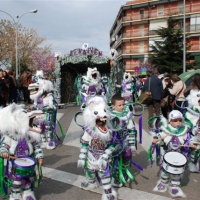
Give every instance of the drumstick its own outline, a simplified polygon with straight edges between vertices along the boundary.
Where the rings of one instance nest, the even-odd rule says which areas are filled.
[[[9,156],[9,158],[21,160],[26,161],[26,159],[24,158],[20,158],[13,156]]]

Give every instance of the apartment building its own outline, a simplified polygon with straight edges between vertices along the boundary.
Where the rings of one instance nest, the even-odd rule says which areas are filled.
[[[167,27],[167,20],[170,16],[176,19],[180,19],[179,28],[183,28],[184,12],[184,0],[136,0],[134,1],[130,1],[121,7],[119,11],[112,27],[110,31],[110,48],[116,48],[119,54],[118,59],[124,63],[127,71],[135,70],[139,73],[141,73],[141,63],[147,61],[150,48],[150,44],[153,44],[156,40],[160,40],[159,35],[156,35],[155,30],[161,27]],[[200,0],[185,0],[185,28],[187,37],[186,38],[186,42],[190,44],[191,48],[189,51],[191,55],[189,59],[186,62],[200,61]]]

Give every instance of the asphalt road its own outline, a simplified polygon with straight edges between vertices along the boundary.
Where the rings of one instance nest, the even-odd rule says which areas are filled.
[[[67,133],[65,139],[62,138],[58,126],[57,127],[57,132],[61,139],[56,149],[52,150],[48,150],[44,149],[45,159],[43,172],[44,176],[43,182],[39,188],[35,188],[35,193],[37,200],[53,200],[57,199],[76,200],[101,200],[101,190],[87,191],[80,188],[80,180],[84,180],[84,170],[76,167],[80,148],[77,142],[73,144],[73,138],[79,138],[81,134],[81,129],[78,130],[72,119],[75,113],[79,111],[79,107],[70,106],[63,109],[58,110],[59,121],[61,124],[64,132]],[[133,157],[134,162],[143,167],[143,171],[138,170],[135,166],[131,167],[130,170],[134,176],[135,179],[124,187],[119,190],[122,195],[119,196],[119,199],[153,200],[160,199],[158,200],[171,199],[171,197],[167,192],[163,193],[157,193],[152,191],[159,177],[159,169],[155,164],[151,167],[147,160],[147,149],[151,142],[151,137],[148,133],[147,122],[147,111],[145,111],[143,115],[143,127],[144,131],[143,138],[143,144],[138,144],[138,149],[136,153]],[[198,200],[200,197],[200,174],[191,173],[186,169],[182,183],[182,189],[187,195],[187,200]],[[68,141],[63,144],[64,140]],[[177,198],[175,199],[179,200],[182,198]],[[135,120],[137,123],[137,116]]]

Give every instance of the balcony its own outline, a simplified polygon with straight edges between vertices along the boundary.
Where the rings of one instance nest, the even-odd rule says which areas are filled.
[[[144,54],[148,53],[148,48],[144,47],[145,48],[141,48],[135,47],[137,48],[132,47],[134,48],[126,48],[118,51],[119,56],[120,55],[123,54],[127,54],[131,55],[132,54],[137,54],[135,55],[140,54]]]
[[[200,44],[195,44],[191,45],[191,47],[189,51],[189,52],[194,51],[200,51]]]
[[[122,18],[122,22],[132,21],[145,20],[143,19],[153,18],[166,17],[179,15],[183,15],[183,8],[170,8],[162,11],[157,12],[157,9],[156,11],[152,10],[150,12],[146,11],[146,13],[142,14],[134,14],[126,16]],[[200,12],[200,3],[195,5],[190,6],[186,6],[185,10],[186,14],[189,13]],[[139,10],[138,11],[139,13]]]
[[[132,31],[124,33],[122,35],[123,38],[128,38],[141,37],[148,36],[148,30],[141,31],[137,30],[133,31]]]

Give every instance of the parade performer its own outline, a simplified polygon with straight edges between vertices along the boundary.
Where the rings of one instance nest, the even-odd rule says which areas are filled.
[[[133,114],[134,110],[132,104],[126,104],[125,106],[125,102],[124,98],[117,94],[111,98],[111,105],[112,109],[110,110],[111,114],[111,122],[113,129],[113,141],[115,148],[114,155],[113,153],[114,158],[113,158],[111,166],[112,166],[112,185],[116,187],[123,187],[121,186],[131,179],[133,180],[133,176],[131,174],[128,169],[128,167],[131,163],[136,165],[137,164],[132,161],[132,153],[136,151],[137,147],[137,133],[133,119]],[[142,168],[141,167],[137,165],[138,168],[142,170]]]
[[[125,103],[131,102],[135,102],[137,98],[136,94],[137,94],[135,90],[135,85],[133,81],[133,79],[130,73],[125,72],[123,76],[122,85],[122,89],[121,96],[124,97],[125,101]]]
[[[112,139],[112,135],[111,131],[107,126],[109,118],[108,113],[107,106],[103,98],[98,96],[91,98],[87,103],[87,107],[83,110],[84,129],[84,133],[81,139],[81,146],[78,163],[78,167],[84,167],[86,174],[86,181],[81,184],[83,189],[92,189],[98,186],[97,185],[96,180],[98,180],[103,188],[104,192],[103,193],[102,200],[116,200],[116,192],[112,188],[111,184],[111,180],[109,170],[109,161],[112,155],[113,147],[110,143]]]
[[[101,77],[101,81],[103,85],[104,90],[106,95],[106,99],[110,99],[109,86],[109,77],[106,75],[105,75]]]
[[[53,149],[56,147],[57,140],[58,138],[56,134],[56,119],[58,106],[57,103],[54,98],[53,93],[54,89],[53,84],[51,81],[47,80],[44,79],[41,72],[37,72],[35,76],[32,77],[32,82],[29,86],[30,94],[30,98],[34,101],[34,105],[30,108],[33,109],[37,109],[41,110],[45,113],[45,117],[43,123],[44,127],[44,131],[41,135],[42,139],[42,148]],[[41,124],[42,126],[42,121]]]
[[[123,64],[118,61],[117,59],[118,53],[116,49],[111,49],[109,53],[110,61],[110,68],[111,66],[110,73],[110,82],[109,86],[110,96],[111,97],[116,94],[121,94],[121,84],[123,79],[123,75],[125,71]]]
[[[41,138],[40,135],[41,130],[33,128],[33,119],[40,116],[43,113],[39,110],[28,112],[22,108],[23,105],[18,105],[14,103],[0,110],[0,128],[1,134],[0,151],[1,171],[0,178],[1,176],[0,190],[4,196],[7,196],[7,191],[8,187],[12,187],[11,188],[10,200],[34,200],[36,199],[33,191],[33,187],[36,182],[37,177],[35,167],[38,166],[38,181],[40,182],[42,177],[41,166],[43,162],[43,153],[40,147]],[[2,159],[7,159],[7,164],[4,170],[4,160]]]
[[[186,123],[187,123],[191,130],[191,139],[190,158],[188,164],[189,170],[192,172],[200,172],[200,102],[200,90],[196,89],[191,89],[193,90],[190,90],[189,94],[186,98],[187,102],[188,102],[188,106],[183,109],[185,109],[184,114],[184,119]]]
[[[185,198],[186,196],[181,188],[181,179],[183,175],[187,161],[188,147],[190,143],[189,129],[187,125],[182,122],[183,116],[181,112],[177,110],[174,110],[169,113],[169,124],[166,118],[162,117],[160,118],[160,122],[156,124],[157,129],[152,129],[151,133],[152,133],[153,137],[152,144],[148,152],[148,160],[152,162],[152,154],[156,149],[156,157],[157,163],[161,168],[161,173],[160,178],[158,182],[153,191],[162,192],[168,191],[172,197],[181,197]],[[163,147],[164,155],[161,155],[160,147]],[[148,121],[152,123],[152,118]]]
[[[100,95],[104,96],[105,95],[105,91],[103,85],[101,81],[101,77],[99,72],[96,67],[94,68],[92,68],[88,67],[87,75],[82,77],[83,84],[82,85],[82,103],[85,103],[87,101],[87,97],[92,96]]]

